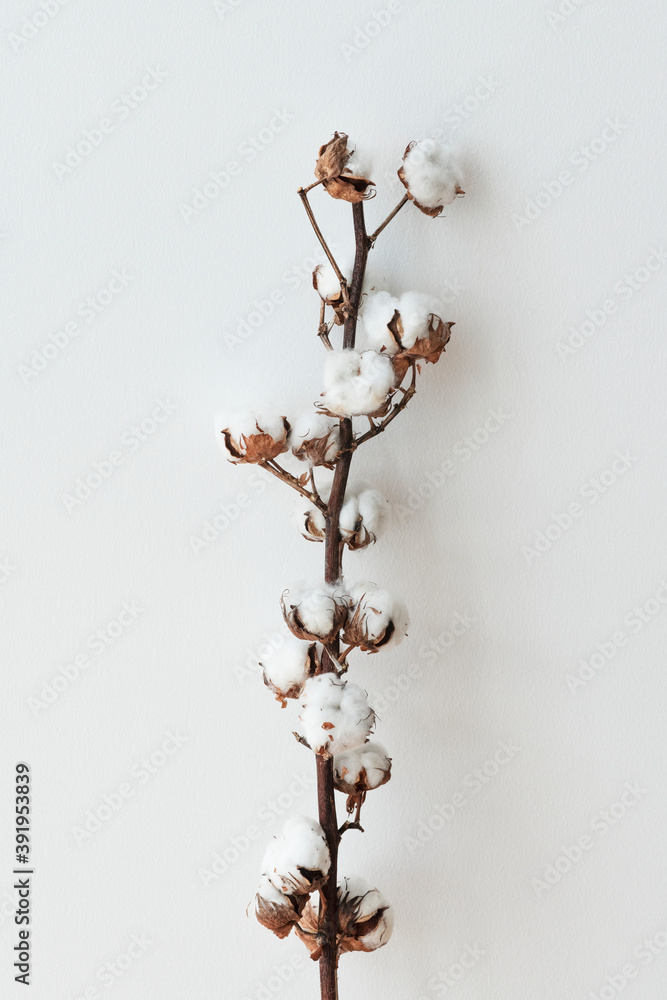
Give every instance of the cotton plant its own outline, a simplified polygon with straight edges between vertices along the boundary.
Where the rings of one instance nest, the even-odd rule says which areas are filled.
[[[394,911],[381,892],[358,876],[339,876],[338,853],[343,835],[350,830],[363,831],[360,813],[368,795],[391,780],[392,758],[374,736],[377,719],[363,687],[349,679],[350,656],[379,654],[398,645],[406,635],[410,619],[403,600],[375,582],[343,577],[343,553],[372,546],[381,535],[388,501],[373,485],[349,480],[351,462],[361,447],[384,431],[413,398],[423,366],[439,361],[449,340],[453,323],[443,320],[443,304],[436,296],[406,289],[384,290],[367,278],[366,264],[376,240],[403,207],[411,203],[423,214],[434,219],[463,192],[459,171],[446,144],[432,139],[409,143],[397,172],[406,194],[372,233],[367,233],[364,203],[375,195],[375,184],[346,134],[337,132],[320,148],[315,167],[315,181],[297,192],[327,259],[313,271],[313,284],[319,304],[318,336],[326,352],[318,394],[310,411],[287,415],[279,411],[236,413],[220,419],[217,428],[220,443],[232,464],[255,464],[299,493],[301,534],[324,547],[323,577],[286,586],[277,598],[291,636],[262,666],[263,682],[283,709],[290,701],[297,704],[294,737],[316,760],[318,818],[293,816],[267,846],[254,905],[258,921],[282,939],[294,930],[320,968],[320,1000],[338,1000],[337,971],[340,956],[351,951],[374,951],[386,944],[392,933]],[[308,194],[319,186],[334,200],[350,203],[354,230],[354,259],[338,264],[315,218]],[[339,826],[335,792],[345,795],[348,818]]]

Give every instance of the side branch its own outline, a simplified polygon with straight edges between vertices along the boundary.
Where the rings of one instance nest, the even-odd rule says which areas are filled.
[[[266,460],[258,463],[259,466],[272,474],[298,492],[306,498],[323,512],[326,512],[326,505],[318,494],[308,490],[301,484],[299,480],[272,460]]]
[[[369,239],[370,245],[372,246],[380,234],[409,200],[407,193],[402,199],[382,223],[370,236]]]
[[[306,193],[310,188],[300,188],[298,192],[314,231],[340,283],[345,298],[347,298],[347,283],[316,221]],[[315,184],[310,187],[318,186]]]

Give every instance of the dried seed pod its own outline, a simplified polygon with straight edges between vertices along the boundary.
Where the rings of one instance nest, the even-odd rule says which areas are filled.
[[[428,139],[408,144],[404,153],[402,166],[398,171],[399,178],[407,190],[408,196],[421,211],[431,217],[437,217],[443,211],[444,205],[451,203],[457,196],[465,193],[461,187],[460,173],[452,158],[450,149],[443,141]]]
[[[334,787],[348,796],[346,807],[348,814],[361,807],[369,790],[376,789],[390,780],[391,774],[391,758],[389,758],[383,745],[375,741],[369,741],[358,749],[335,755],[334,760]]]
[[[276,888],[267,877],[263,876],[255,898],[255,914],[258,922],[282,939],[289,934],[292,928],[298,921],[306,903],[307,895],[286,895]]]
[[[347,165],[353,152],[348,149],[348,136],[342,133],[335,132],[333,137],[320,148],[314,174],[323,184],[328,193],[334,198],[353,203],[366,200],[374,195],[374,183],[367,178],[360,176],[354,175]]]
[[[245,414],[237,416],[221,429],[224,445],[234,464],[247,463],[258,463],[271,460],[288,450],[288,434],[290,430],[290,424],[284,416],[258,415]]]
[[[319,929],[319,899],[316,895],[307,899],[299,920],[295,927],[296,934],[301,939],[308,949],[310,956],[313,961],[318,961],[321,956],[321,946],[318,933]]]
[[[300,695],[307,679],[315,674],[319,666],[319,658],[315,642],[308,643],[289,636],[281,647],[274,651],[270,659],[265,663],[259,662],[263,669],[263,678],[265,685],[276,695],[276,700],[286,707],[286,699],[297,699]]]

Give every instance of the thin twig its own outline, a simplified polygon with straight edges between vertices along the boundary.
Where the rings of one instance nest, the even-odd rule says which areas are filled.
[[[309,189],[299,188],[298,193],[301,199],[315,233],[330,262],[339,281],[345,297],[347,297],[347,283],[316,221],[306,193]]]
[[[354,448],[358,447],[373,437],[383,432],[388,425],[407,405],[409,401],[416,392],[416,365],[413,361],[411,365],[412,371],[412,377],[410,385],[406,388],[400,387],[404,394],[399,403],[394,406],[388,416],[373,428],[354,440]]]
[[[326,304],[324,299],[321,299],[320,306],[320,317],[318,331],[318,335],[326,348],[329,351],[333,350],[329,337],[330,326],[325,321],[325,312]]]
[[[348,830],[352,830],[353,829],[358,830],[363,833],[365,832],[363,828],[357,820],[353,821],[348,820],[339,828],[338,833],[338,839],[339,843],[342,838],[343,834]]]
[[[377,229],[370,235],[369,239],[371,246],[372,246],[379,235],[398,213],[407,202],[409,199],[407,193]]]
[[[257,464],[262,468],[269,472],[294,489],[309,500],[323,512],[326,512],[326,506],[318,495],[309,491],[299,483],[298,479],[281,467],[273,460],[266,460]]]

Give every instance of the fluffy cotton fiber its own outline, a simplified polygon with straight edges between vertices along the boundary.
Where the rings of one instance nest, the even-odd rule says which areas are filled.
[[[289,895],[293,894],[298,895],[309,894],[323,884],[330,867],[330,855],[323,830],[318,822],[307,817],[297,816],[287,821],[280,836],[271,841],[264,856],[262,867],[263,873],[280,892]]]
[[[391,390],[395,383],[395,374],[390,359],[373,350],[359,352],[347,349],[340,351],[331,351],[327,353],[324,374],[323,406],[333,414],[347,417],[374,413],[383,407]]]
[[[402,348],[411,348],[419,338],[428,336],[430,318],[431,314],[440,315],[443,310],[443,303],[435,297],[417,292],[406,292],[398,298],[381,291],[368,296],[363,309],[362,320],[367,339],[374,349],[392,355]],[[388,329],[391,322],[393,330]]]
[[[336,636],[345,619],[347,608],[347,596],[338,588],[326,585],[316,587],[294,586],[285,590],[281,598],[281,604],[285,620],[292,633],[298,638],[313,641],[329,642]]]
[[[388,502],[379,491],[359,485],[348,487],[340,514],[339,529],[344,542],[351,549],[362,548],[376,541],[388,508]],[[304,512],[302,534],[309,539],[321,541],[325,535],[325,516],[319,508],[313,507]]]
[[[393,930],[393,911],[389,903],[379,890],[370,888],[364,880],[358,877],[343,878],[338,885],[338,893],[341,916],[341,925],[345,935],[342,942],[341,953],[352,951],[374,951],[388,942]]]
[[[268,412],[248,412],[231,413],[227,418],[219,416],[216,421],[217,439],[225,451],[236,461],[257,462],[273,458],[287,450],[287,442],[290,426],[285,417]]]
[[[386,591],[379,588],[372,582],[363,582],[355,585],[349,593],[349,607],[346,624],[343,633],[343,641],[359,646],[364,650],[373,652],[380,648],[386,649],[399,645],[406,634],[410,619],[405,605]]]
[[[334,461],[340,448],[340,425],[338,420],[321,413],[315,412],[301,415],[291,428],[289,443],[293,453],[296,457],[313,465],[328,465]]]
[[[349,793],[355,790],[363,791],[375,789],[386,782],[391,769],[391,762],[383,745],[376,741],[370,741],[357,749],[336,755],[334,759],[334,776],[336,785],[342,791]]]
[[[415,143],[407,150],[403,163],[403,176],[410,193],[417,202],[428,208],[437,208],[453,202],[462,183],[460,170],[453,160],[449,146],[441,140],[427,139]]]
[[[311,678],[306,682],[301,696],[300,733],[314,752],[327,757],[360,747],[368,740],[375,722],[375,714],[368,704],[366,693],[358,686],[332,673],[325,673]]]
[[[263,668],[264,683],[274,692],[277,700],[282,702],[284,707],[286,698],[298,698],[308,677],[313,673],[317,666],[316,643],[310,643],[290,636],[285,638],[283,645],[273,652],[269,660],[260,664]]]

